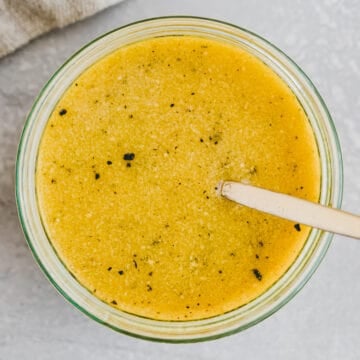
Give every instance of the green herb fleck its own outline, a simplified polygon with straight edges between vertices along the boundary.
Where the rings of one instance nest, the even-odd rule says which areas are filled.
[[[257,168],[258,167],[254,166],[250,169],[249,173],[252,175],[256,174],[257,172]]]

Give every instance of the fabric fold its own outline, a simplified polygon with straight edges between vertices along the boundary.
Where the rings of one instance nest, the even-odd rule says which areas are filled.
[[[0,0],[0,57],[7,55],[36,37],[55,28],[60,28],[90,16],[123,0],[25,0]]]

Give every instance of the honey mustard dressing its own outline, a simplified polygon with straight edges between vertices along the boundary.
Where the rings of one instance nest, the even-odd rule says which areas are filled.
[[[38,154],[36,184],[39,209],[49,238],[62,261],[80,283],[101,300],[124,311],[150,318],[165,320],[191,320],[215,316],[242,306],[262,294],[284,274],[299,254],[309,233],[309,228],[240,206],[217,195],[216,186],[220,180],[246,181],[255,185],[314,201],[318,200],[320,185],[320,163],[314,136],[305,113],[294,95],[280,77],[254,56],[236,47],[211,40],[187,36],[154,38],[121,48],[91,66],[68,88],[52,113],[43,135]]]

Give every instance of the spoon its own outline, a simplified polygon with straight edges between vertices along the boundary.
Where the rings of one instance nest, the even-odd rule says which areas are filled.
[[[220,195],[239,204],[283,218],[314,227],[323,230],[360,239],[360,216],[336,209],[284,194],[275,192],[258,187],[242,183],[230,181],[223,181],[218,186]]]

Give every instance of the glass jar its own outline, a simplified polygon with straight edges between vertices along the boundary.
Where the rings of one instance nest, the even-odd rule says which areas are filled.
[[[251,32],[233,25],[214,20],[191,17],[164,17],[137,22],[112,31],[91,42],[76,53],[55,73],[45,86],[36,100],[26,121],[19,145],[16,168],[16,196],[20,221],[30,247],[36,260],[50,281],[65,298],[77,308],[93,319],[118,331],[138,337],[157,341],[174,342],[193,342],[213,339],[241,331],[256,324],[278,310],[293,297],[305,284],[319,265],[331,242],[332,234],[315,229],[311,230],[305,245],[295,261],[285,274],[270,288],[258,298],[235,310],[207,319],[191,321],[160,321],[141,317],[118,310],[104,303],[82,286],[69,272],[57,255],[49,240],[42,224],[37,203],[35,177],[38,148],[46,124],[55,106],[72,82],[87,68],[108,54],[119,48],[139,41],[161,36],[182,35],[190,35],[227,43],[240,48],[254,55],[276,72],[294,93],[307,115],[315,136],[321,161],[321,186],[319,203],[339,208],[341,202],[343,185],[341,152],[336,132],[330,116],[323,101],[312,83],[296,64],[272,44]]]

